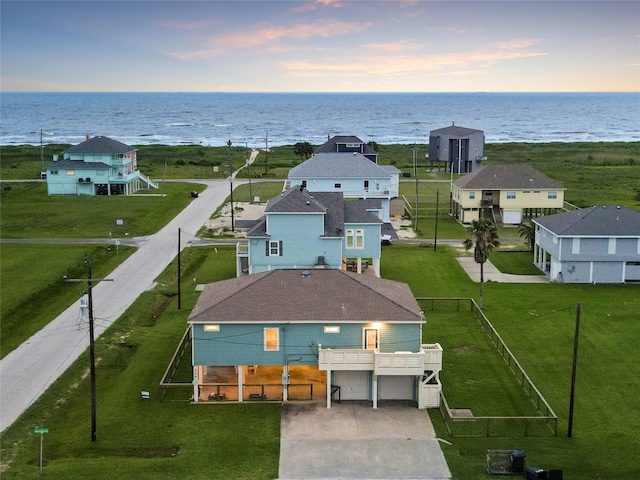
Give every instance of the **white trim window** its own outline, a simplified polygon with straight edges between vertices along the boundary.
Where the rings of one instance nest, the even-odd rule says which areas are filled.
[[[346,232],[346,239],[345,237],[346,243],[346,248],[349,249],[353,249],[354,247],[354,230],[352,229],[347,229]]]
[[[549,200],[553,200],[557,199],[557,191],[550,191],[548,192],[547,193],[547,197]]]
[[[279,328],[264,328],[264,351],[279,351]]]
[[[475,191],[471,191],[470,193],[469,191],[469,198],[470,200],[474,200],[475,198],[475,193],[476,193]]]
[[[514,191],[507,191],[506,195],[506,199],[511,200],[517,199],[516,198],[516,192]]]
[[[282,256],[283,252],[283,248],[282,241],[275,241],[267,240],[266,243],[266,256]]]
[[[364,247],[364,230],[362,229],[356,229],[355,234],[355,248],[358,249],[363,249]]]

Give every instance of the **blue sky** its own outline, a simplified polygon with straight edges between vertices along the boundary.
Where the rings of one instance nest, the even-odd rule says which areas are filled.
[[[1,0],[0,88],[4,91],[117,91],[360,92],[579,91],[640,91],[640,1],[426,1],[422,0],[200,1],[28,1]]]

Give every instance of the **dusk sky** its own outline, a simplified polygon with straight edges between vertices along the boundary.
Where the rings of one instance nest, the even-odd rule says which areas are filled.
[[[640,91],[640,1],[422,1],[418,0],[204,1],[21,1],[1,0],[0,90],[4,91],[31,91],[338,92],[461,92]]]

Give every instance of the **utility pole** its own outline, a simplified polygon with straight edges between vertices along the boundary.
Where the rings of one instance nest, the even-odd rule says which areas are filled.
[[[92,271],[91,262],[88,258],[85,262],[87,266],[87,280],[86,278],[88,301],[89,331],[90,365],[91,397],[91,441],[95,442],[97,438],[97,425],[96,402],[96,381],[95,358],[94,318],[93,311],[93,297],[92,293],[94,282],[99,281],[112,281],[112,279],[103,278],[99,279],[92,278]],[[64,279],[68,282],[84,282],[84,279]]]
[[[268,144],[268,136],[269,130],[266,130],[265,143],[265,174],[267,174],[268,170],[268,151],[269,153]]]
[[[418,186],[417,164],[417,160],[416,151],[417,150],[413,149],[413,161],[415,181],[415,195],[416,199],[415,216],[415,226],[414,228],[417,234],[418,226],[418,205],[419,201],[418,192]]]
[[[178,310],[182,309],[181,308],[181,228],[178,228],[178,243],[177,266],[177,278],[178,300]]]
[[[230,150],[232,143],[229,139],[227,143],[228,151],[229,174],[230,190],[231,212],[231,229],[234,233],[234,212],[233,189],[233,175],[231,159]]]
[[[581,304],[578,302],[576,312],[576,318],[574,340],[574,344],[572,368],[571,381],[570,400],[567,437],[572,438],[574,404],[577,361],[578,349],[579,329],[581,310]]]
[[[436,193],[436,204],[435,225],[434,246],[434,252],[435,252],[437,248],[438,228],[439,203],[439,190],[437,190]]]

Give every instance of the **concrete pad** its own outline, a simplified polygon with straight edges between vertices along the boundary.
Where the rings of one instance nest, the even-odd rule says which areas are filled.
[[[550,283],[549,277],[545,275],[523,275],[505,274],[501,272],[489,261],[484,263],[484,281],[511,283]],[[459,257],[456,259],[473,282],[480,282],[480,264],[476,263],[473,257]]]
[[[333,404],[331,409],[327,409],[323,403],[309,402],[283,404],[281,425],[280,480],[307,479],[423,479],[439,480],[452,478],[426,411],[418,409],[408,402],[381,402],[379,409],[373,409],[368,402],[345,402]]]

